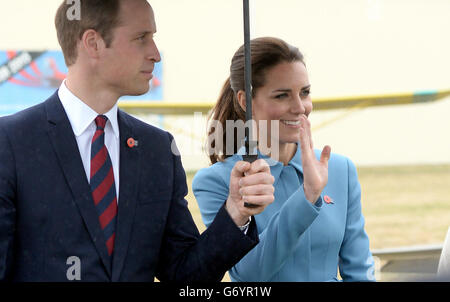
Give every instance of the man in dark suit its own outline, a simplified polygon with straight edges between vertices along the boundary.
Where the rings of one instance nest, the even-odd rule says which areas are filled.
[[[232,178],[236,182],[247,176],[246,186],[253,186],[251,201],[261,206],[247,209],[239,195],[239,187],[231,188],[230,196],[224,196],[224,204],[210,227],[200,235],[189,212],[185,198],[187,191],[186,180],[180,157],[172,152],[173,137],[168,133],[137,120],[117,108],[117,99],[123,95],[139,95],[148,91],[154,65],[161,58],[153,39],[156,28],[152,7],[144,0],[83,0],[81,4],[80,20],[69,20],[67,11],[70,7],[64,2],[58,10],[55,21],[58,37],[69,69],[67,77],[57,92],[44,102],[14,115],[0,118],[0,280],[29,281],[153,281],[155,276],[160,280],[203,281],[220,281],[224,274],[259,241],[256,226],[250,216],[261,212],[273,199],[273,178],[268,167],[258,161],[251,164],[241,162],[233,171]]]

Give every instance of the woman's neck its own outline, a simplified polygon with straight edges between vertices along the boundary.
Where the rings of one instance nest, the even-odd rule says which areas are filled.
[[[270,157],[274,160],[281,162],[285,166],[287,166],[290,161],[294,156],[297,150],[297,144],[295,143],[280,143],[279,145],[278,152],[270,152],[269,154],[265,154]]]
[[[287,166],[288,164],[294,156],[297,150],[297,145],[294,143],[285,143],[281,144],[280,142],[279,151],[279,161],[283,163],[284,166]]]

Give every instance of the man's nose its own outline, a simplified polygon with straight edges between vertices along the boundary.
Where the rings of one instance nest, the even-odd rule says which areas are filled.
[[[153,40],[149,47],[148,54],[146,58],[148,60],[155,62],[160,62],[161,60],[160,52],[159,51],[157,47],[155,42]]]

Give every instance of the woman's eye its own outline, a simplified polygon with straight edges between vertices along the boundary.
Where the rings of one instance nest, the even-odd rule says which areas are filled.
[[[280,99],[282,99],[288,97],[288,94],[286,93],[281,93],[283,94],[276,95],[275,98]]]
[[[302,96],[300,97],[305,97],[309,96],[310,92],[309,88],[308,90],[302,90],[300,94]]]

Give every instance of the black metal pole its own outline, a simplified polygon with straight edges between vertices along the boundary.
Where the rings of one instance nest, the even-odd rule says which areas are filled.
[[[252,92],[251,61],[250,34],[249,5],[249,0],[244,0],[244,49],[245,61],[244,70],[245,84],[246,106],[246,122],[252,120]],[[252,138],[252,127],[251,123],[247,123],[247,127],[245,129],[246,133],[246,155],[250,155],[251,149],[249,144]]]
[[[244,70],[245,84],[246,106],[245,146],[246,151],[244,157],[243,155],[243,160],[251,163],[257,159],[256,149],[256,142],[252,138],[252,80],[251,76],[252,72],[251,58],[250,35],[249,1],[250,0],[243,0],[244,24],[244,49],[245,61]],[[244,207],[256,207],[258,206],[250,203],[244,202]]]

